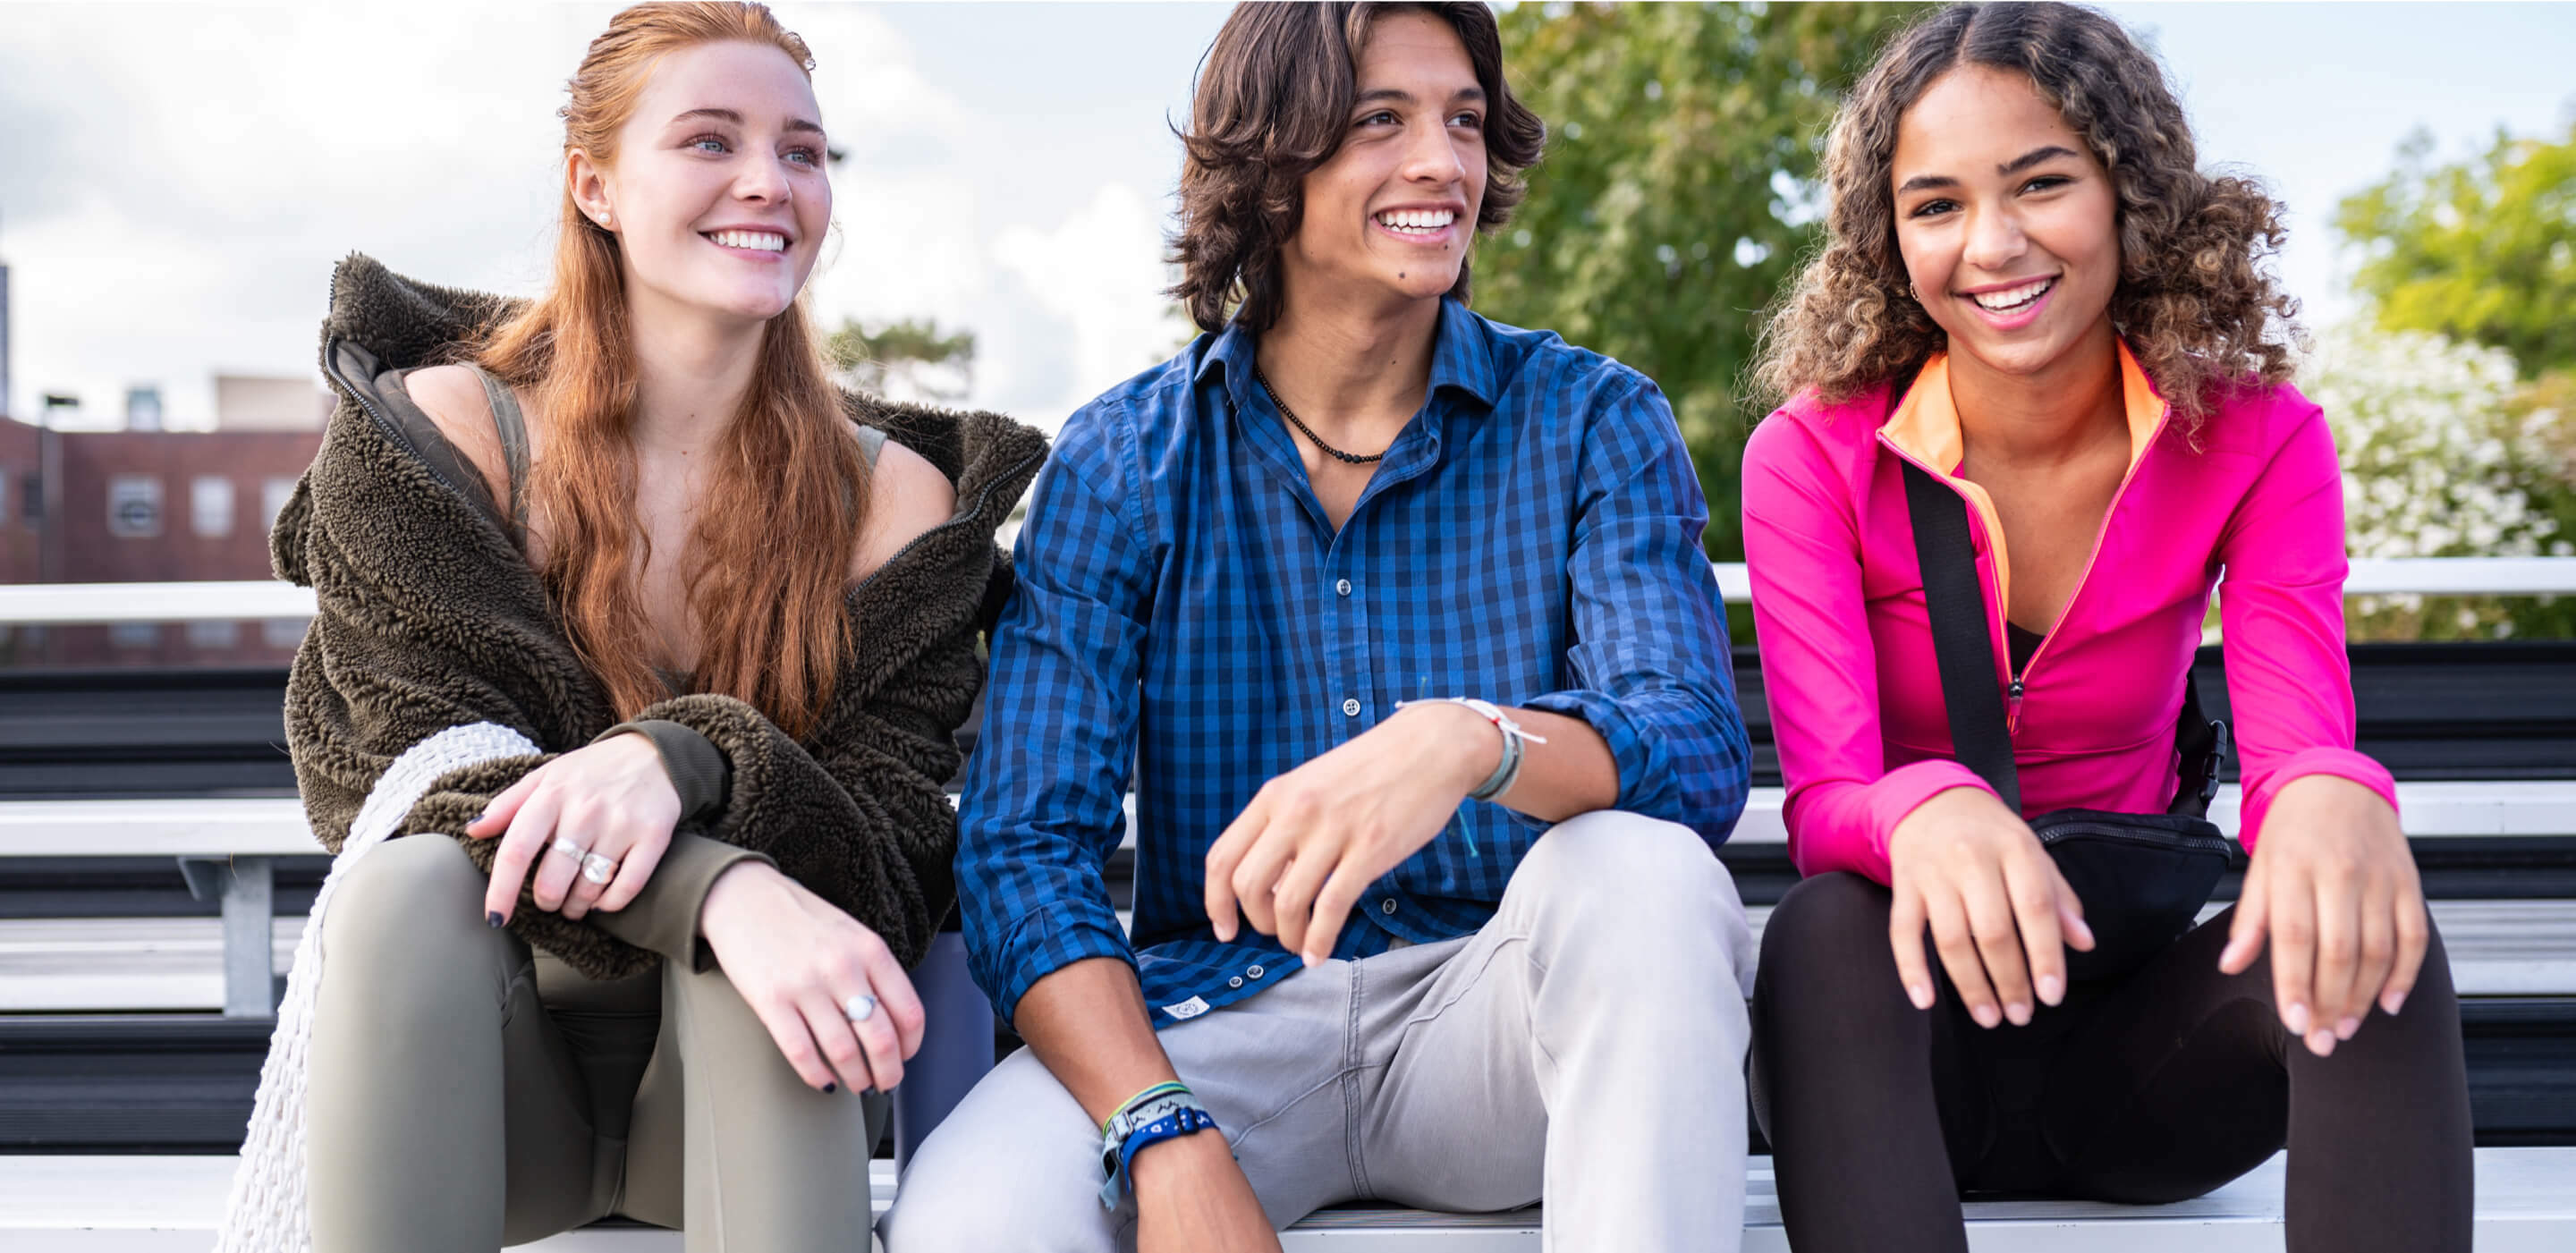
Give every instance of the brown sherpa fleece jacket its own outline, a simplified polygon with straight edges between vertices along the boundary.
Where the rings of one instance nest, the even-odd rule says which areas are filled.
[[[320,450],[278,519],[270,544],[278,575],[316,590],[319,610],[289,675],[286,706],[289,746],[310,824],[335,853],[375,783],[405,749],[449,727],[488,721],[518,731],[547,754],[492,761],[445,774],[396,827],[396,834],[456,833],[516,779],[622,720],[561,629],[536,575],[493,520],[431,465],[380,403],[375,373],[450,360],[513,307],[503,299],[415,283],[355,254],[337,267],[321,343],[324,369],[339,397]],[[879,933],[906,965],[917,962],[952,902],[957,818],[942,789],[960,762],[952,730],[966,718],[983,673],[976,642],[1007,590],[1007,564],[993,537],[1046,455],[1039,433],[995,414],[946,412],[849,395],[851,418],[886,431],[953,479],[957,513],[914,541],[847,596],[851,644],[833,699],[812,735],[798,742],[742,700],[711,694],[679,695],[634,715],[680,723],[706,737],[726,757],[732,777],[726,804],[682,830],[755,852]],[[656,956],[595,926],[535,908],[525,889],[511,929],[595,979],[649,969]],[[488,872],[495,843],[456,836]]]

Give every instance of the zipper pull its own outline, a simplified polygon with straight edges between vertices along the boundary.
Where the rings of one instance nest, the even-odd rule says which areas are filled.
[[[2010,683],[2007,692],[2007,727],[2008,735],[2017,729],[2018,717],[2025,691],[2024,681],[2016,676]]]

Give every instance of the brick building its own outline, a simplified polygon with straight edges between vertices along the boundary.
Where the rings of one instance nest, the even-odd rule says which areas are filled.
[[[254,580],[271,577],[266,541],[270,526],[322,439],[317,421],[300,430],[221,430],[213,432],[48,430],[0,419],[0,599],[10,583]],[[249,622],[0,628],[0,665],[205,665],[282,664],[301,635],[301,622]]]

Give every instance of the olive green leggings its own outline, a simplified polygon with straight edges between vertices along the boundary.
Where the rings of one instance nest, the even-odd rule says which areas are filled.
[[[390,841],[351,867],[328,913],[309,1076],[308,1165],[315,1253],[478,1253],[541,1238],[612,1214],[685,1231],[689,1253],[866,1249],[871,1221],[867,1161],[885,1112],[882,1101],[849,1093],[825,1094],[804,1086],[721,970],[693,973],[674,963],[625,981],[590,981],[483,920],[485,878],[450,837],[424,836]]]

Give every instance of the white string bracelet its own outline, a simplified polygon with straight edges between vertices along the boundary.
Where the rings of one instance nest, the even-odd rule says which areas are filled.
[[[1496,727],[1503,737],[1503,748],[1497,767],[1486,780],[1468,793],[1466,799],[1491,802],[1509,790],[1516,781],[1523,763],[1526,743],[1547,743],[1544,738],[1529,733],[1493,702],[1471,697],[1443,697],[1396,702],[1396,709],[1418,704],[1445,703],[1468,708]]]

